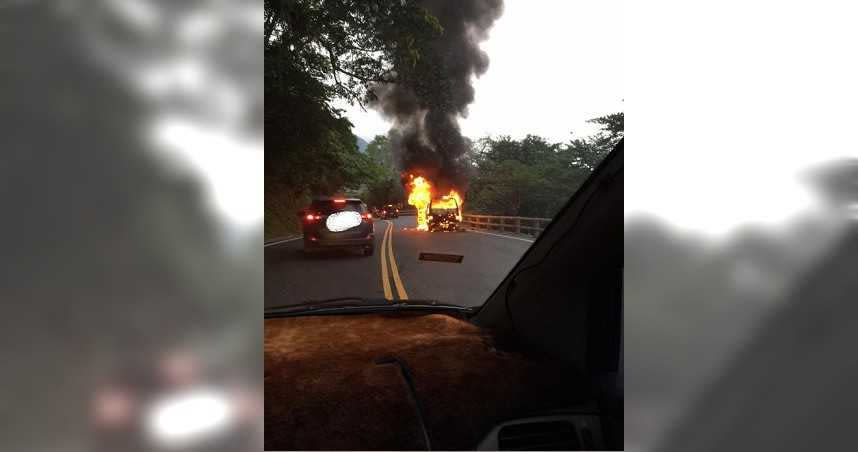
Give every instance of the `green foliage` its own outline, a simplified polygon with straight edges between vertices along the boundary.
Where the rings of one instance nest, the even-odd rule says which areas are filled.
[[[469,212],[500,215],[540,217],[552,217],[581,185],[592,171],[622,137],[623,112],[592,120],[604,127],[598,134],[582,139],[574,139],[566,144],[552,144],[540,137],[529,135],[520,141],[504,136],[496,139],[486,138],[480,141],[473,153],[474,171],[466,197],[466,205]]]
[[[438,21],[414,0],[265,0],[264,17],[264,34],[267,69],[269,60],[276,59],[297,69],[314,80],[322,95],[327,100],[336,97],[359,102],[365,99],[373,83],[399,82],[403,68],[414,67],[425,53],[424,46],[442,31]],[[291,73],[278,70],[279,80],[289,83]],[[399,68],[399,74],[392,69]]]
[[[389,172],[392,172],[394,167],[391,148],[389,140],[386,136],[378,135],[367,145],[366,151],[367,155],[377,164],[382,168]]]
[[[386,136],[377,135],[367,146],[366,152],[373,165],[373,177],[368,179],[366,189],[362,197],[369,205],[376,206],[405,201],[405,190],[401,183],[399,174],[394,165],[392,151],[389,140]]]
[[[587,122],[598,124],[602,126],[602,131],[607,133],[611,140],[618,141],[623,137],[624,129],[624,112],[619,112],[592,119]]]

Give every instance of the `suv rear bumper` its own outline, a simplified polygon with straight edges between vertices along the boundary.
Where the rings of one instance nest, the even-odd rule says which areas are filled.
[[[322,239],[312,240],[308,238],[304,238],[304,247],[316,249],[323,248],[328,249],[339,248],[371,246],[374,242],[374,234],[370,233],[368,237],[354,238]]]

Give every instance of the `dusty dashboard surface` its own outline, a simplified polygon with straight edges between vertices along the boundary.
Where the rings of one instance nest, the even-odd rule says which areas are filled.
[[[265,450],[425,450],[429,441],[432,449],[450,450],[474,448],[483,436],[499,422],[532,412],[575,405],[586,397],[586,385],[577,378],[575,372],[554,362],[529,359],[518,353],[500,351],[494,345],[490,335],[464,320],[441,314],[369,314],[365,315],[314,316],[265,320],[264,364],[265,398]]]

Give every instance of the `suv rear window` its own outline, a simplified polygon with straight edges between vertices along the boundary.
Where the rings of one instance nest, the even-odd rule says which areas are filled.
[[[362,202],[358,201],[347,201],[344,203],[336,203],[331,200],[322,200],[320,201],[313,201],[310,207],[312,211],[317,212],[322,215],[327,215],[335,212],[344,211],[353,211],[361,213],[365,213],[365,208]]]

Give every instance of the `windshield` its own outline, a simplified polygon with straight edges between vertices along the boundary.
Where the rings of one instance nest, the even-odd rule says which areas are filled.
[[[472,308],[481,306],[623,135],[622,91],[612,74],[620,69],[601,64],[583,71],[557,68],[564,58],[547,58],[537,62],[527,49],[552,47],[564,53],[567,45],[522,34],[506,20],[524,17],[498,10],[479,19],[446,14],[438,15],[414,2],[393,2],[384,9],[355,7],[346,14],[329,15],[324,2],[302,2],[286,16],[265,6],[272,21],[266,39],[265,128],[265,306],[318,304],[347,297],[371,300],[429,300]],[[528,61],[527,71],[539,79],[523,79],[517,62]],[[485,74],[496,85],[481,85],[477,78]],[[503,45],[510,40],[530,42],[525,47]],[[560,89],[541,91],[551,80]],[[318,25],[318,30],[296,25],[309,23]],[[533,105],[517,105],[509,101],[531,101]],[[465,30],[469,33],[444,33],[440,30]],[[583,105],[580,99],[590,99],[595,103]]]
[[[347,185],[329,187],[336,191],[330,199],[301,200],[325,194],[307,192],[279,203],[270,203],[265,215],[279,222],[269,230],[265,250],[265,307],[290,305],[305,306],[345,297],[358,297],[369,300],[434,300],[446,304],[475,308],[481,306],[601,160],[622,133],[611,135],[604,131],[594,138],[562,145],[533,137],[519,140],[511,138],[472,140],[466,152],[472,156],[473,166],[468,178],[452,189],[443,178],[417,175],[417,167],[403,176],[397,166],[386,166],[400,151],[388,137],[380,136],[368,142],[365,163],[374,166],[381,178],[355,179]],[[461,202],[457,202],[449,193],[454,192]]]

